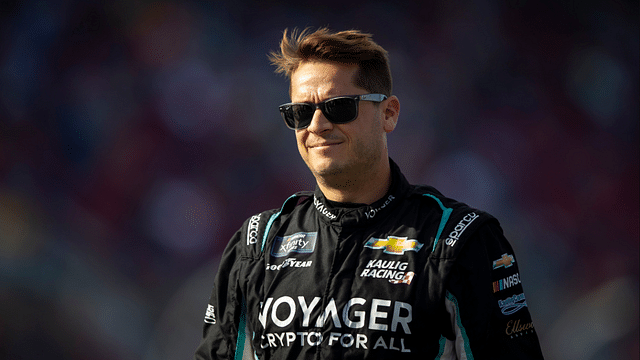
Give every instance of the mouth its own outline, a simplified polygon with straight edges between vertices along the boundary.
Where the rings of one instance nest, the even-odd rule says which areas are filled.
[[[327,148],[341,144],[343,142],[325,142],[321,143],[317,143],[310,145],[307,146],[307,148],[312,149],[322,149]]]

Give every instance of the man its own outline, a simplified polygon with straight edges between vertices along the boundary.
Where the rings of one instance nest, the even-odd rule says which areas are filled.
[[[386,134],[392,132],[397,124],[400,108],[398,97],[391,95],[391,78],[386,51],[374,42],[369,35],[356,31],[333,32],[322,30],[282,36],[281,52],[272,54],[272,61],[290,80],[290,103],[279,106],[286,125],[295,131],[298,150],[317,181],[317,190],[293,195],[278,209],[263,212],[249,218],[229,243],[223,255],[205,318],[204,337],[196,353],[196,359],[240,359],[244,352],[261,359],[543,359],[520,280],[516,258],[496,219],[488,214],[442,196],[434,187],[409,185],[395,163],[388,156]]]

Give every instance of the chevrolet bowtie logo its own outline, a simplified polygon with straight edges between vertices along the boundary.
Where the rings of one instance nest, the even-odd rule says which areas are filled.
[[[500,259],[493,261],[493,268],[494,270],[501,267],[507,268],[513,265],[515,262],[513,255],[509,255],[505,252]]]
[[[373,249],[380,250],[384,249],[384,253],[395,255],[403,255],[407,251],[414,251],[416,252],[420,250],[423,244],[414,239],[409,239],[406,237],[398,237],[390,236],[385,239],[376,238],[372,238],[363,246]]]

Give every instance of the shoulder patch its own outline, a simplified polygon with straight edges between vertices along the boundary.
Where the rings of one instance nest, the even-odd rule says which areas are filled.
[[[424,186],[416,188],[417,193],[436,202],[442,211],[442,215],[439,227],[433,243],[433,252],[437,252],[437,257],[444,258],[455,258],[459,250],[473,233],[478,228],[486,221],[492,218],[491,214],[469,207],[468,205],[446,197],[433,188]]]
[[[457,224],[444,241],[446,245],[450,246],[454,246],[460,238],[464,232],[474,221],[480,217],[476,211],[471,211],[464,216]]]
[[[242,229],[241,237],[239,243],[247,250],[243,250],[244,256],[255,257],[259,256],[261,242],[270,217],[276,210],[272,209],[258,213],[245,220]]]
[[[487,221],[493,218],[491,215],[479,210],[467,207],[462,207],[454,211],[443,231],[441,242],[436,248],[440,258],[456,258],[466,242],[471,238],[475,231]]]
[[[249,219],[247,229],[246,244],[251,245],[256,244],[258,240],[259,230],[260,221],[262,216],[262,212],[258,214],[253,216]]]

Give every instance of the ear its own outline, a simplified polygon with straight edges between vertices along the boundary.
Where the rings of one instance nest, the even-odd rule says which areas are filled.
[[[389,133],[393,131],[396,127],[399,115],[400,108],[400,104],[398,99],[394,94],[387,99],[383,102],[383,106],[385,106],[383,110],[383,127],[385,132]]]

